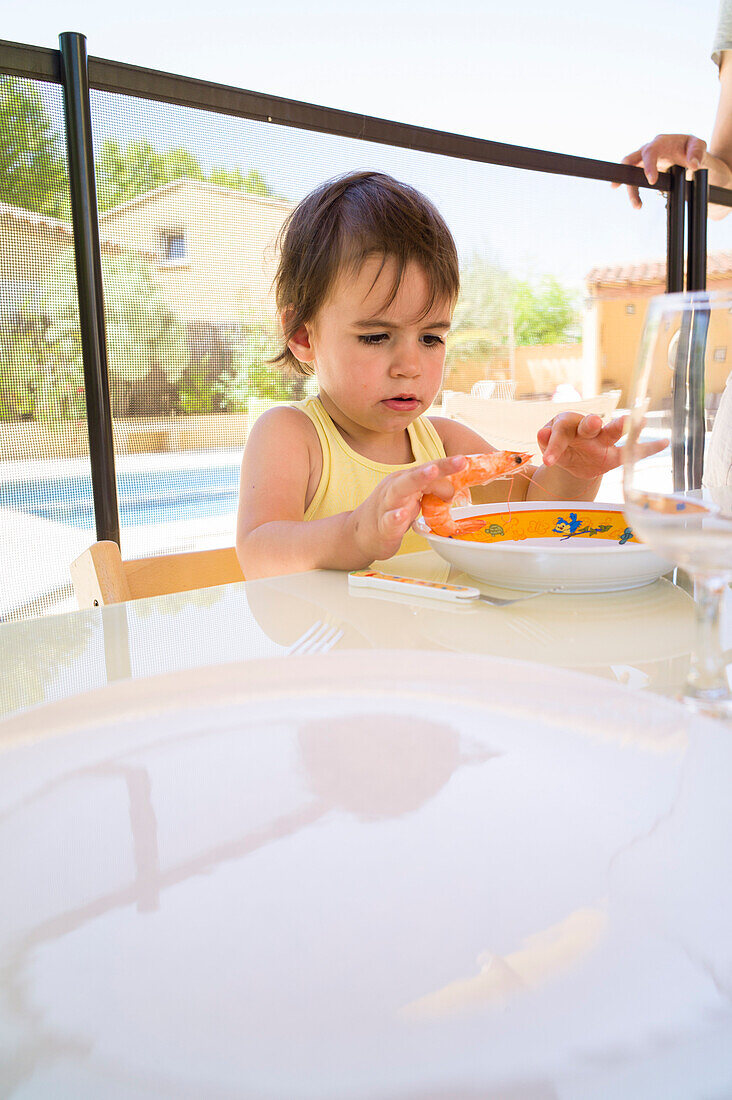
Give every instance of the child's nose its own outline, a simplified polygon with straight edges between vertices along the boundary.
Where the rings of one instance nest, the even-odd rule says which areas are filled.
[[[416,350],[406,349],[401,349],[394,357],[391,369],[395,375],[413,377],[419,373],[419,367],[418,354]]]

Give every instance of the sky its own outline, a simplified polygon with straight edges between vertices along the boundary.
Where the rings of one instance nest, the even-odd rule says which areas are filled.
[[[576,0],[526,0],[519,5],[491,0],[424,1],[374,0],[360,6],[337,0],[268,0],[267,4],[213,0],[204,5],[186,0],[132,0],[124,6],[77,0],[34,0],[33,5],[6,5],[2,29],[4,39],[56,48],[62,30],[86,34],[88,54],[386,118],[515,144],[615,161],[662,130],[710,136],[718,96],[718,76],[710,57],[718,0],[618,0],[602,6]],[[433,198],[452,227],[462,255],[485,252],[521,276],[551,274],[579,287],[592,266],[664,257],[665,209],[663,197],[647,191],[644,211],[632,212],[624,194],[606,184],[490,167],[334,139],[98,94],[94,101],[94,142],[145,136],[160,148],[185,143],[205,162],[259,167],[277,192],[295,200],[322,179],[355,167],[377,167],[409,180]],[[709,248],[732,248],[732,215],[709,228]]]

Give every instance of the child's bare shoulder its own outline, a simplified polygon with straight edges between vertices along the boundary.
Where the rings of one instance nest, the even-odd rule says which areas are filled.
[[[282,404],[268,409],[257,418],[249,434],[249,440],[258,445],[286,440],[290,446],[305,445],[309,448],[319,444],[316,428],[309,416],[297,407]]]
[[[243,483],[265,483],[269,471],[277,470],[280,483],[288,482],[297,487],[297,492],[305,492],[306,499],[311,499],[321,475],[323,462],[322,451],[316,428],[306,413],[296,407],[282,405],[272,407],[257,418],[247,438],[242,465]]]

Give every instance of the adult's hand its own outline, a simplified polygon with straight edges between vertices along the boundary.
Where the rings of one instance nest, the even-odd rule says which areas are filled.
[[[642,167],[650,184],[656,184],[659,172],[668,170],[672,165],[679,165],[691,171],[695,171],[703,166],[707,153],[707,145],[703,140],[693,135],[685,134],[659,134],[651,141],[624,157],[621,163],[637,167]],[[638,210],[642,207],[639,190],[636,185],[625,185],[632,206]],[[611,186],[616,189],[620,184],[615,182]]]

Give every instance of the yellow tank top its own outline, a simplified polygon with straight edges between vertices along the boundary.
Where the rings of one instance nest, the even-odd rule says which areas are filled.
[[[322,449],[323,465],[321,477],[314,496],[305,513],[304,520],[324,518],[354,509],[364,501],[387,474],[445,457],[444,447],[437,431],[427,418],[419,417],[407,427],[414,460],[410,464],[390,465],[377,462],[360,455],[348,446],[317,396],[293,404],[306,414],[315,426]],[[402,540],[399,554],[429,549],[427,541],[410,529]]]

